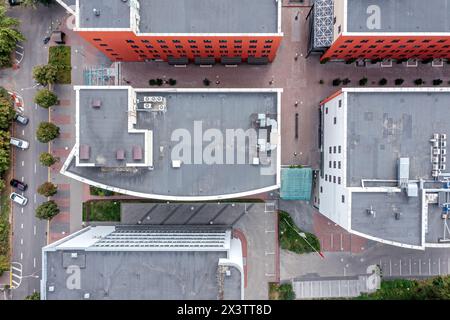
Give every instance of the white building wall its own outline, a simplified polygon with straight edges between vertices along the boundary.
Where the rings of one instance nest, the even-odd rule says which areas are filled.
[[[319,210],[322,214],[341,226],[346,229],[349,229],[350,205],[350,196],[346,186],[346,179],[347,131],[347,122],[346,93],[342,93],[323,105],[323,154],[323,173],[321,173],[319,195],[320,199]]]

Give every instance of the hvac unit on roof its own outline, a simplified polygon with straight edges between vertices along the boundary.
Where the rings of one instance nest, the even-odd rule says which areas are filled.
[[[71,254],[71,258],[76,259],[78,255],[77,254],[76,252],[72,253]]]
[[[447,140],[447,135],[446,134],[442,134],[441,137],[442,140]]]
[[[90,293],[85,293],[83,297],[85,298],[83,299],[90,299]]]
[[[95,8],[93,10],[95,16],[100,16],[100,10],[99,10]]]
[[[54,292],[55,291],[55,287],[53,286],[49,286],[48,291],[50,292]]]

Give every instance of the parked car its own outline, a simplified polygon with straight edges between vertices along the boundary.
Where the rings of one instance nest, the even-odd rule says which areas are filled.
[[[11,192],[10,198],[12,201],[22,206],[24,206],[28,203],[28,199],[25,197],[17,193],[13,192],[12,194]]]
[[[24,150],[28,148],[29,146],[29,142],[27,141],[12,137],[11,136],[10,143],[10,144],[14,146]]]
[[[51,37],[49,36],[48,36],[44,38],[43,41],[44,44],[48,44],[49,40],[50,42]]]
[[[16,188],[21,191],[26,191],[28,187],[28,185],[16,179],[12,179],[10,182],[10,185],[15,188]]]
[[[19,113],[16,113],[14,117],[14,120],[18,123],[23,125],[27,125],[29,121],[29,119],[25,116]]]

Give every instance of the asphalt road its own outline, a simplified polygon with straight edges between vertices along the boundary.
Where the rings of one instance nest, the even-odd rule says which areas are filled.
[[[12,262],[17,262],[18,270],[22,264],[21,280],[19,271],[13,269],[13,280],[21,285],[16,289],[12,290],[12,299],[22,299],[35,291],[39,291],[39,281],[41,274],[41,248],[47,244],[47,222],[35,218],[35,209],[46,199],[35,192],[38,186],[48,180],[48,170],[39,164],[39,154],[48,150],[48,146],[37,141],[35,137],[36,129],[41,121],[48,121],[48,111],[35,105],[33,99],[37,89],[32,76],[32,70],[35,65],[46,64],[48,55],[48,47],[44,46],[42,39],[50,33],[52,22],[64,15],[64,11],[58,6],[54,6],[50,9],[46,8],[33,9],[15,8],[10,11],[10,15],[19,18],[22,22],[21,29],[27,39],[22,45],[24,54],[18,70],[7,69],[0,72],[0,85],[21,95],[24,101],[24,113],[30,120],[28,126],[14,125],[14,137],[30,141],[30,149],[23,151],[18,149],[14,149],[14,177],[28,184],[28,189],[24,194],[29,200],[27,205],[23,208],[13,203],[13,249]]]

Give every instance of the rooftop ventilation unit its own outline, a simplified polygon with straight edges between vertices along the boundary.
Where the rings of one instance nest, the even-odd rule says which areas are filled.
[[[93,10],[95,16],[100,16],[100,10],[99,10],[95,8]]]
[[[399,185],[402,189],[406,189],[408,186],[409,179],[410,163],[409,158],[400,158],[398,162],[398,177]]]
[[[78,257],[77,253],[71,253],[71,258],[76,259]]]
[[[49,286],[48,291],[50,292],[54,292],[55,291],[55,287],[53,286]]]
[[[376,216],[376,212],[373,208],[372,205],[368,210],[367,208],[367,213],[368,215],[373,217],[374,219]]]
[[[83,299],[90,299],[90,293],[85,293],[83,297],[85,298]]]

